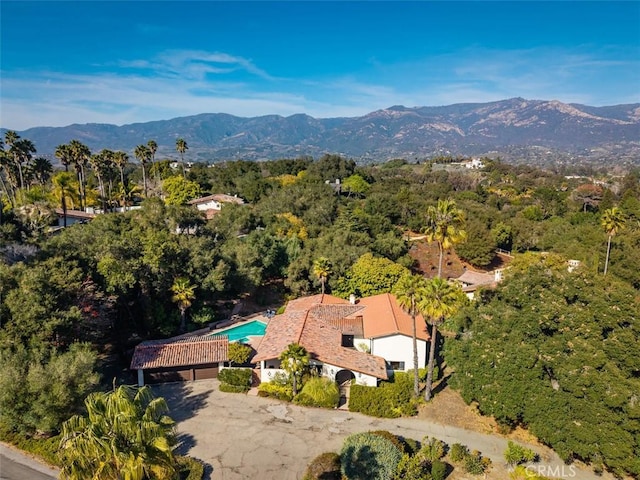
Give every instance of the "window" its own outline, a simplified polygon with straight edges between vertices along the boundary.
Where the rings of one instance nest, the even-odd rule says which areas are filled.
[[[354,335],[344,335],[343,333],[342,338],[342,346],[345,347],[353,348],[354,346]]]
[[[401,361],[392,361],[388,362],[392,370],[400,370],[404,371],[405,369],[405,362]]]

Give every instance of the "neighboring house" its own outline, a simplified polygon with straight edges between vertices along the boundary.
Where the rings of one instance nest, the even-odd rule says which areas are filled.
[[[68,226],[78,223],[86,223],[95,218],[96,214],[92,213],[88,213],[83,211],[73,210],[68,209],[66,212],[66,222]],[[55,211],[58,218],[58,227],[64,227],[64,213],[62,208],[56,208]]]
[[[181,336],[163,340],[146,341],[136,346],[131,363],[130,368],[137,371],[139,386],[153,382],[208,379],[217,377],[218,371],[228,359],[228,338],[224,336]]]
[[[253,361],[261,364],[261,381],[270,381],[281,370],[279,356],[292,342],[304,346],[311,356],[310,365],[323,375],[340,383],[354,378],[358,384],[376,386],[379,380],[387,380],[392,370],[408,370],[413,368],[412,323],[411,317],[401,308],[392,294],[383,294],[351,302],[328,295],[317,295],[299,298],[288,303],[284,312],[271,319]],[[420,368],[426,366],[426,354],[429,337],[424,319],[420,315],[416,320],[418,327],[417,331]]]
[[[215,194],[195,199],[188,202],[189,205],[195,205],[198,210],[205,212],[207,219],[211,219],[215,215],[220,212],[224,204],[244,204],[244,200],[238,197],[224,194]]]
[[[493,288],[503,279],[503,270],[499,269],[493,272],[485,273],[467,270],[459,277],[454,280],[460,283],[463,291],[469,299],[473,299],[476,291],[481,287]]]
[[[473,158],[473,159],[469,161],[464,163],[465,167],[469,169],[481,169],[486,168],[484,164],[481,160],[477,158]]]

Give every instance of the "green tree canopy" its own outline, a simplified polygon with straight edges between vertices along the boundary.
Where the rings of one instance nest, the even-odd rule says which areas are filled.
[[[405,267],[385,258],[377,257],[370,253],[366,253],[359,258],[346,273],[346,274],[337,281],[333,293],[338,296],[346,298],[353,294],[359,297],[364,297],[391,292],[394,287],[403,275],[409,275],[410,271]]]

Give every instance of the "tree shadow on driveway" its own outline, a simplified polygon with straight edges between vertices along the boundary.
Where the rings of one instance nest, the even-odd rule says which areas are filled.
[[[175,383],[158,384],[152,386],[154,394],[158,397],[163,397],[166,401],[169,407],[169,416],[178,423],[183,421],[192,417],[200,410],[206,407],[207,398],[213,390],[213,384],[209,390],[194,394],[193,389],[190,385],[191,382],[173,382]]]

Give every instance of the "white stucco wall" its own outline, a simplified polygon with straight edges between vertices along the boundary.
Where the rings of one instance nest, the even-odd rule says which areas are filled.
[[[355,377],[356,383],[360,385],[371,386],[375,387],[378,383],[378,379],[370,375],[351,370]],[[322,369],[323,367],[323,376],[327,377],[334,381],[337,373],[342,370],[349,370],[342,367],[336,366],[328,363],[324,363]]]
[[[205,211],[211,209],[217,210],[221,210],[221,203],[214,200],[207,201],[209,202],[197,204],[197,209],[201,211]]]
[[[371,340],[372,347],[371,354],[383,357],[388,362],[405,362],[405,371],[413,369],[413,352],[412,337],[401,335],[394,335],[385,337],[377,338]],[[423,340],[418,339],[418,358],[419,368],[426,367],[427,351],[427,342]]]

